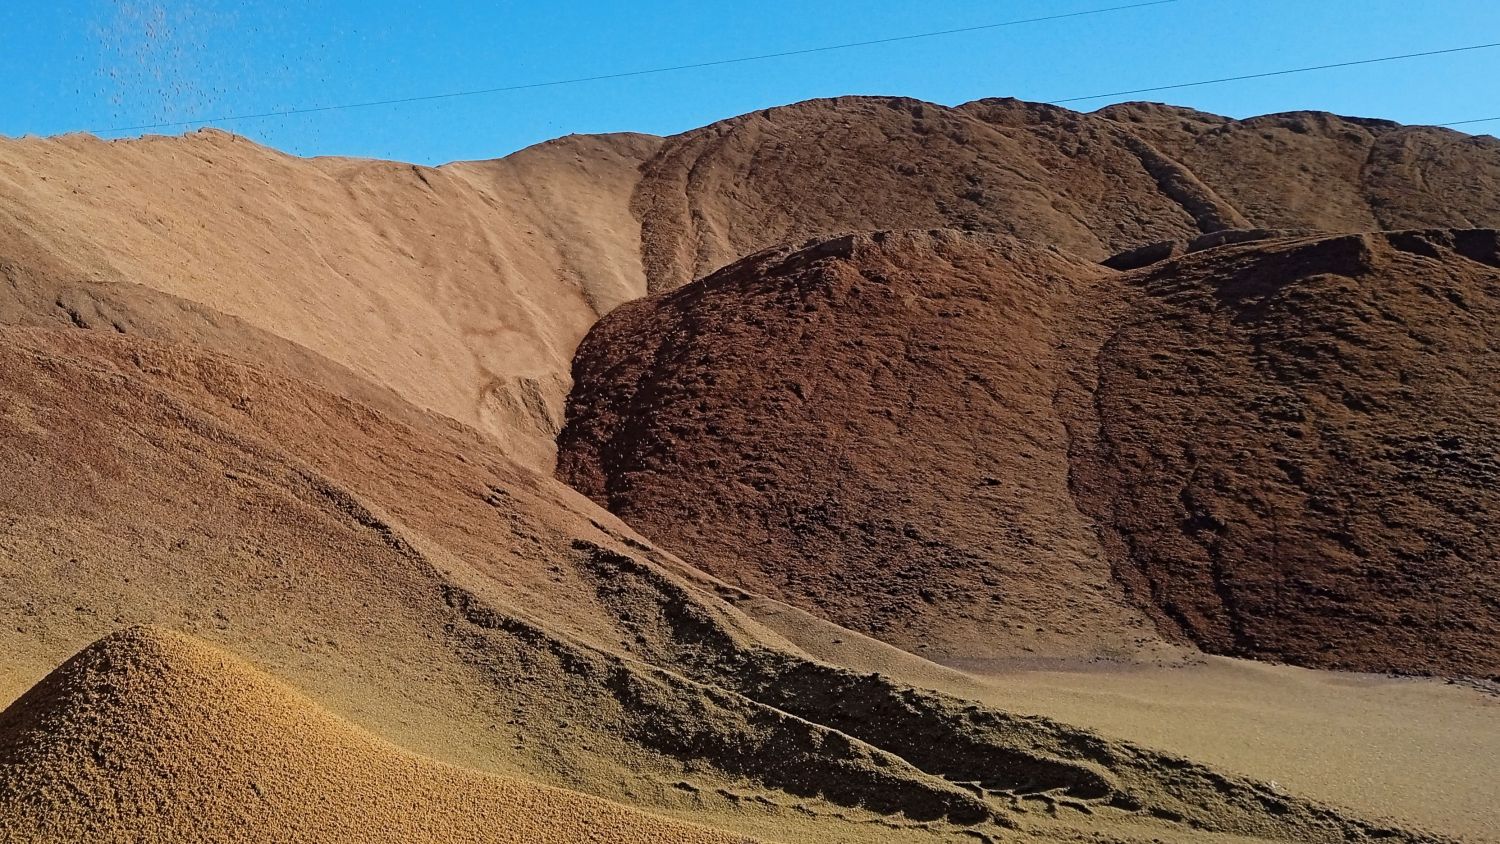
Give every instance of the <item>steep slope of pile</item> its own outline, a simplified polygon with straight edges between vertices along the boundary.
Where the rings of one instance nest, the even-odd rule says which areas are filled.
[[[1210,831],[1275,841],[1369,840],[1382,834],[1415,840],[1266,786],[1038,718],[1025,717],[819,661],[736,607],[765,601],[711,578],[644,541],[575,492],[516,465],[474,432],[415,415],[407,423],[291,378],[213,355],[105,330],[0,329],[0,456],[8,474],[0,500],[0,652],[18,656],[0,667],[5,688],[17,693],[81,646],[130,624],[164,625],[245,654],[328,709],[422,755],[488,772],[521,776],[757,837],[786,841],[907,841],[1013,832],[1019,840],[1071,840],[1094,834],[1121,841],[1190,841]],[[861,664],[897,665],[910,677],[942,670],[825,623],[818,636],[845,640]]]
[[[1068,431],[1057,408],[1060,392],[1069,389],[1071,312],[1111,271],[1062,254],[1004,238],[939,231],[847,237],[753,257],[673,293],[624,306],[599,324],[579,349],[567,427],[560,438],[559,476],[665,546],[679,550],[715,575],[917,652],[947,658],[1132,653],[1159,640],[1145,616],[1122,601],[1092,524],[1075,509],[1069,489]]]
[[[1010,240],[948,232],[851,236],[755,256],[689,286],[621,308],[593,330],[579,352],[558,474],[645,532],[716,574],[909,649],[951,660],[1043,654],[1127,654],[1154,643],[1154,629],[1211,651],[1328,667],[1485,676],[1500,674],[1495,533],[1500,366],[1491,341],[1499,312],[1494,232],[1471,231],[1267,240],[1206,250],[1124,275]]]
[[[69,275],[34,259],[15,261],[0,259],[0,325],[41,328],[79,328],[145,337],[207,350],[283,372],[401,419],[412,419],[425,415],[393,391],[377,385],[308,348],[215,309],[137,284],[67,280]]]
[[[746,839],[652,816],[578,794],[447,766],[414,756],[336,716],[239,659],[186,636],[152,628],[134,628],[96,642],[64,664],[0,714],[0,811],[6,839],[36,842],[249,841],[359,842],[364,841],[576,842],[592,839],[625,842],[732,842]]]
[[[1074,479],[1113,538],[1123,578],[1164,623],[1211,650],[1333,668],[1500,677],[1500,436],[1494,421],[1500,414],[1500,242],[1495,231],[1432,231],[1280,241],[1201,252],[1142,271],[1129,283],[1144,294],[1104,341],[1098,352],[1098,439]]]
[[[851,231],[940,227],[1011,234],[1096,259],[1148,242],[1232,228],[1304,228],[1337,232],[1428,226],[1500,226],[1500,141],[1443,130],[1306,112],[1241,121],[1153,104],[1119,105],[1091,114],[1007,99],[983,100],[952,108],[901,98],[841,97],[755,112],[674,137],[647,163],[633,203],[641,221],[646,275],[653,291],[678,286],[759,250],[787,242]]]
[[[181,137],[110,143],[84,136],[0,142],[0,261],[50,283],[134,283],[222,313],[311,350],[420,406],[474,426],[506,445],[512,455],[542,469],[549,467],[568,361],[576,341],[599,314],[645,290],[638,255],[638,227],[627,206],[640,163],[659,141],[634,135],[565,138],[499,160],[428,168],[390,162],[295,158],[222,132],[204,131]]]

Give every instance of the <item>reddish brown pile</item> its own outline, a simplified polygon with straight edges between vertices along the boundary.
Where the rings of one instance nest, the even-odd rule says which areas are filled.
[[[750,259],[665,296],[626,305],[600,323],[579,350],[569,422],[560,440],[560,476],[644,531],[717,575],[922,653],[950,657],[1094,654],[1135,646],[1156,636],[1142,615],[1119,601],[1102,549],[1068,493],[1067,432],[1054,406],[1069,369],[1066,341],[1072,305],[1111,273],[1052,250],[1001,238],[940,232],[847,237]]]
[[[1145,644],[1138,611],[1152,616],[1161,632],[1221,652],[1333,667],[1489,675],[1500,673],[1500,573],[1495,570],[1497,359],[1489,336],[1499,312],[1494,232],[1441,232],[1266,241],[1205,251],[1124,276],[1016,241],[948,233],[854,236],[751,258],[688,287],[624,307],[597,326],[579,351],[559,473],[644,531],[715,572],[904,646],[951,658],[1116,651]]]

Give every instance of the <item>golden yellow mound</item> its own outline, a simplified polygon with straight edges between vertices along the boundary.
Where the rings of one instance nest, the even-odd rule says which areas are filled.
[[[61,841],[544,842],[727,842],[749,840],[654,816],[567,791],[451,767],[412,755],[342,720],[238,658],[181,634],[138,626],[105,638],[77,654],[0,714],[0,818],[5,818],[4,840]]]

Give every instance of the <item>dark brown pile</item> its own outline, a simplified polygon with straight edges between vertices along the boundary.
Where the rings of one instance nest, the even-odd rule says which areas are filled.
[[[1210,249],[1124,275],[1016,241],[948,232],[848,237],[753,257],[681,290],[625,306],[596,326],[577,356],[559,474],[651,536],[719,574],[901,645],[950,658],[1108,652],[1150,644],[1138,614],[1150,615],[1161,633],[1215,651],[1338,668],[1500,675],[1500,581],[1494,544],[1500,368],[1493,345],[1500,291],[1494,232],[1469,231],[1269,240]]]
[[[1500,454],[1500,347],[1500,258],[1495,231],[1438,231],[1283,241],[1219,249],[1164,264],[1130,280],[1147,294],[1101,348],[1097,407],[1102,421],[1097,453],[1077,464],[1075,481],[1094,515],[1111,526],[1119,572],[1138,602],[1209,650],[1339,668],[1492,676],[1500,674]]]
[[[852,236],[752,258],[673,293],[624,306],[595,327],[576,357],[568,424],[560,439],[559,475],[648,534],[722,577],[927,655],[951,658],[1100,654],[1137,647],[1157,637],[1143,615],[1120,600],[1102,547],[1068,491],[1068,432],[1056,407],[1075,357],[1067,343],[1074,304],[1109,282],[1110,271],[1058,252],[1005,238],[940,232]]]

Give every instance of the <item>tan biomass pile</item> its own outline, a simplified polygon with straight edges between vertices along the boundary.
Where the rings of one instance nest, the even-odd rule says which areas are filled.
[[[103,285],[115,299],[163,293],[192,307],[204,307],[301,346],[426,409],[446,415],[491,435],[518,458],[545,469],[549,464],[573,346],[597,316],[646,290],[638,255],[639,227],[627,208],[638,165],[661,141],[636,135],[562,139],[497,161],[429,168],[386,161],[298,159],[222,132],[205,131],[181,137],[110,143],[88,136],[0,141],[0,268],[6,273],[56,283]],[[198,320],[173,317],[162,332]]]
[[[7,840],[43,842],[112,841],[381,841],[562,842],[596,841],[704,844],[750,840],[636,812],[600,800],[503,777],[479,774],[416,757],[334,715],[238,658],[183,635],[153,628],[132,628],[102,639],[68,661],[0,714],[0,818],[5,818]]]

